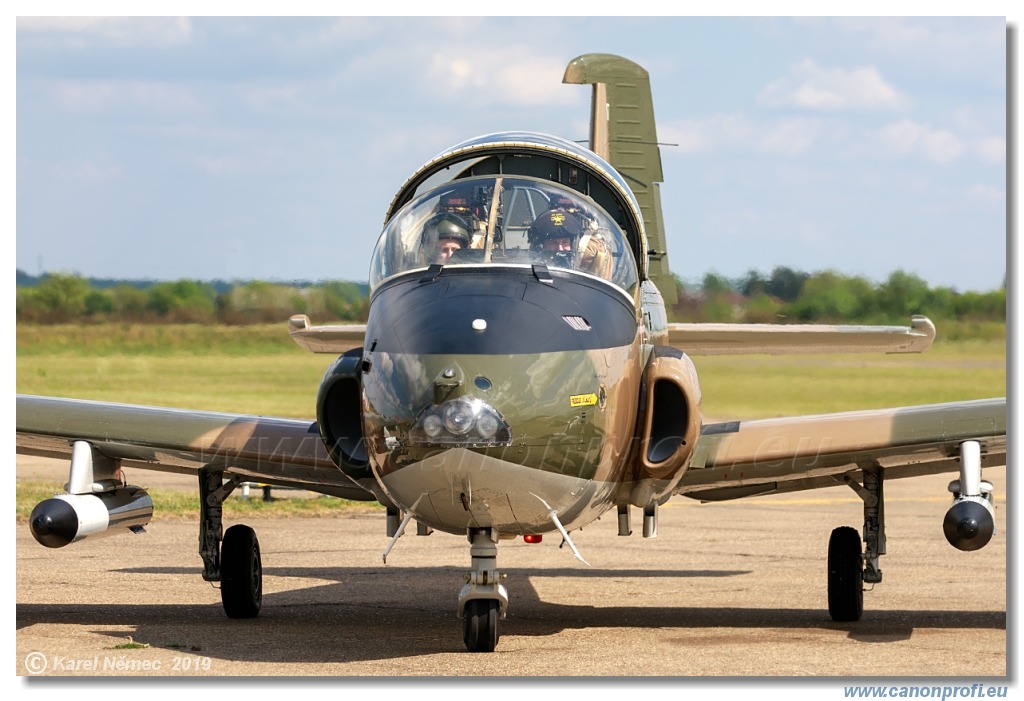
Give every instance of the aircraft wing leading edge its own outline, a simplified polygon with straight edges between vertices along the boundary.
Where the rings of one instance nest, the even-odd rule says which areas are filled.
[[[692,356],[703,355],[829,353],[918,353],[926,351],[934,341],[936,329],[926,316],[914,316],[909,327],[895,326],[792,324],[668,323],[668,343]],[[365,335],[366,325],[313,325],[306,315],[297,315],[289,319],[289,335],[298,345],[311,352],[339,354],[360,346]]]
[[[817,353],[918,353],[926,351],[935,339],[936,329],[932,322],[925,316],[913,316],[910,327],[890,326],[803,324],[668,323],[668,343],[692,355],[777,354]]]
[[[847,476],[869,468],[880,468],[888,479],[958,471],[960,462],[960,445],[967,440],[980,442],[982,467],[1006,465],[1006,398],[989,399],[887,409],[708,424],[703,426],[689,469],[674,492],[707,502],[841,485]]]
[[[331,353],[336,355],[361,346],[365,336],[366,326],[357,324],[325,325],[315,326],[310,323],[310,318],[302,313],[288,318],[288,328],[290,337],[301,347],[313,353]]]
[[[36,456],[71,459],[74,441],[86,441],[106,457],[119,461],[123,467],[189,474],[211,465],[223,468],[226,475],[278,486],[293,487],[354,500],[375,500],[375,496],[355,483],[336,467],[328,455],[314,421],[175,409],[58,398],[18,395],[16,400],[17,452]]]

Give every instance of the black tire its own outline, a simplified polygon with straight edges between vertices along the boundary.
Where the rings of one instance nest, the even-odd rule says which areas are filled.
[[[860,533],[852,527],[841,527],[833,530],[829,540],[828,557],[828,608],[832,620],[838,622],[859,621],[863,613],[863,564]]]
[[[254,529],[243,525],[236,525],[229,528],[225,534],[222,544],[221,557],[221,592],[223,608],[229,618],[243,619],[256,617],[260,611],[262,600],[262,568],[259,544]]]
[[[474,599],[466,602],[464,610],[463,627],[464,642],[469,652],[491,652],[495,650],[499,637],[498,629],[499,615],[499,601],[491,599]]]

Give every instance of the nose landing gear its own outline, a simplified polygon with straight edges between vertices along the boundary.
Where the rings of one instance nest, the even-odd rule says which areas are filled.
[[[469,652],[490,652],[494,650],[499,639],[499,621],[505,618],[508,604],[508,596],[505,587],[499,582],[502,577],[497,570],[496,563],[498,533],[492,528],[469,528],[467,537],[471,545],[471,569],[467,577],[467,582],[460,591],[458,609],[463,621],[463,639]]]

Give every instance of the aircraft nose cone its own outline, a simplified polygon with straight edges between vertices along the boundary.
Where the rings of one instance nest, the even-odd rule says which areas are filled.
[[[79,522],[77,514],[72,506],[66,501],[59,499],[48,499],[39,503],[33,510],[30,516],[30,529],[35,539],[42,545],[52,548],[62,547],[72,542],[77,534]]]

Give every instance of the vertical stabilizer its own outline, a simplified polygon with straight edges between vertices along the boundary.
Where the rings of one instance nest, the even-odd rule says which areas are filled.
[[[591,116],[590,148],[613,166],[628,182],[640,206],[643,217],[648,247],[647,275],[658,287],[667,304],[674,304],[677,299],[675,283],[669,267],[661,207],[659,185],[663,177],[655,125],[653,103],[648,72],[638,64],[618,56],[607,54],[586,54],[573,59],[567,67],[563,79],[564,83],[593,85]]]

